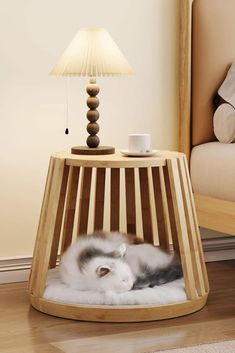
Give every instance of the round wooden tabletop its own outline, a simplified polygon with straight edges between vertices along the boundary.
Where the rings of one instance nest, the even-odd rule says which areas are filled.
[[[67,160],[65,161],[66,165],[73,166],[91,167],[102,168],[132,168],[139,167],[137,168],[146,167],[153,167],[162,166],[166,165],[166,160],[170,159],[181,158],[184,154],[179,152],[171,151],[160,151],[155,154],[157,155],[144,157],[136,156],[126,156],[121,153],[117,151],[116,153],[107,155],[77,155],[66,152],[57,153],[53,154],[53,157]]]

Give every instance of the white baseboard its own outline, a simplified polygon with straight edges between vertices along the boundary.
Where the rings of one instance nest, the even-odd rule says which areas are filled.
[[[224,238],[220,238],[204,239],[202,240],[203,250],[204,248],[205,261],[208,262],[231,260],[235,259],[235,237],[222,237]]]
[[[16,257],[18,258],[8,258],[0,259],[0,284],[6,283],[21,282],[28,281],[29,277],[32,260],[32,257],[24,257],[20,258]]]
[[[14,258],[0,259],[0,284],[6,283],[21,282],[28,281],[29,277],[30,269],[32,261],[32,257],[23,257],[21,258]],[[235,259],[235,237],[227,237],[225,238],[219,238],[207,239],[202,241],[204,252],[206,262],[222,261]]]

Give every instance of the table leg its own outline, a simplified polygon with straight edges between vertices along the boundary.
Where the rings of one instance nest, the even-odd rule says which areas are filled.
[[[56,225],[59,207],[59,202],[61,195],[61,191],[63,183],[65,164],[65,159],[52,157],[49,169],[48,177],[45,192],[37,236],[35,252],[37,252],[37,257],[36,255],[32,266],[31,275],[30,288],[34,295],[41,297],[44,291],[51,255],[52,244],[54,237],[55,227]]]

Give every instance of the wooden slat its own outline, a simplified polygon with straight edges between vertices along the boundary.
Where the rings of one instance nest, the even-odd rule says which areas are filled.
[[[136,233],[137,237],[144,241],[143,229],[142,212],[141,199],[140,188],[140,184],[139,169],[137,168],[136,167],[134,171],[135,183],[135,193],[136,211]]]
[[[166,230],[165,214],[164,210],[163,199],[160,176],[160,168],[156,167],[155,167],[153,168],[152,169],[152,175],[154,192],[155,206],[156,206],[157,220],[158,233],[159,243],[160,247],[164,250],[169,250],[169,244],[170,240],[168,235],[169,235]]]
[[[80,168],[78,167],[70,167],[70,172],[68,186],[67,196],[65,208],[65,212],[63,228],[62,240],[61,247],[61,254],[65,253],[64,252],[71,243],[72,239],[74,224],[75,213],[77,196],[78,184],[79,180]]]
[[[193,269],[191,253],[189,241],[187,231],[187,227],[185,218],[184,207],[179,176],[177,164],[177,159],[167,160],[167,169],[168,169],[170,185],[173,204],[176,223],[177,232],[180,252],[181,261],[184,277],[185,284],[185,288],[187,295],[188,299],[195,299],[198,297],[196,289],[195,280]]]
[[[58,210],[58,206],[60,197],[63,178],[64,172],[65,160],[61,158],[55,158],[53,172],[49,181],[48,182],[50,185],[48,194],[43,205],[42,216],[40,220],[40,225],[38,235],[38,245],[36,257],[36,264],[34,272],[35,279],[33,288],[33,292],[35,296],[41,297],[44,291],[49,265],[50,258],[56,220]]]
[[[121,168],[120,171],[120,193],[119,191],[120,196],[119,201],[120,199],[119,212],[119,232],[126,234],[127,232],[127,220],[126,213],[127,215],[126,203],[126,199],[125,180],[125,168]]]
[[[167,198],[166,187],[165,183],[163,167],[159,167],[160,182],[162,195],[163,205],[164,218],[166,235],[167,239],[169,240],[169,244],[172,244],[172,240],[171,227],[170,218],[169,214]]]
[[[88,222],[89,207],[90,201],[91,179],[92,173],[92,168],[84,168],[83,171],[82,176],[80,193],[79,204],[79,209],[78,226],[77,235],[82,234],[87,234]]]
[[[94,219],[94,230],[103,230],[104,210],[104,203],[105,185],[105,181],[106,169],[104,168],[97,168],[96,178],[95,197]]]
[[[44,193],[42,204],[41,211],[38,228],[37,233],[36,240],[34,248],[32,264],[30,273],[29,286],[29,291],[32,292],[36,278],[37,278],[36,274],[38,270],[38,265],[37,256],[39,249],[39,245],[41,237],[41,233],[44,222],[44,221],[46,214],[46,206],[48,203],[48,199],[49,197],[52,184],[52,178],[54,170],[55,158],[51,157],[48,170],[46,183]]]
[[[153,240],[153,235],[152,222],[150,208],[149,188],[148,181],[148,173],[147,168],[139,168],[140,187],[141,203],[142,218],[143,224],[143,230],[144,240],[149,243],[153,244],[154,238]]]
[[[155,201],[154,192],[153,179],[152,172],[151,168],[147,168],[149,192],[150,210],[152,226],[153,240],[153,245],[158,246],[159,246],[159,238],[157,222],[157,218]]]
[[[125,182],[126,202],[126,210],[127,228],[127,232],[129,233],[136,234],[136,214],[135,193],[135,183],[134,168],[125,168]]]
[[[187,226],[190,249],[192,256],[192,262],[197,291],[199,295],[205,294],[205,287],[204,283],[203,272],[200,256],[200,251],[198,245],[196,230],[193,215],[193,210],[192,210],[190,197],[188,185],[183,157],[177,160],[178,164],[179,174],[181,183],[181,187],[184,205],[184,208]]]
[[[54,233],[52,244],[50,260],[49,268],[53,268],[56,267],[56,263],[57,259],[59,244],[61,232],[62,220],[63,220],[64,208],[66,194],[68,179],[69,171],[69,167],[65,165],[64,169],[62,183],[57,213],[56,218]]]
[[[167,167],[163,167],[164,180],[165,190],[166,190],[167,206],[169,217],[170,226],[171,230],[171,235],[174,251],[179,254],[179,245],[177,233],[176,220],[174,212],[173,201],[173,200],[170,183],[168,170]]]
[[[201,237],[198,224],[197,216],[194,199],[191,183],[189,174],[187,161],[186,157],[183,157],[185,168],[186,175],[188,186],[191,204],[193,214],[195,229],[196,231],[197,241],[200,252],[201,266],[202,266],[204,279],[205,289],[208,293],[209,290],[209,284],[206,266],[205,263],[204,255],[201,241]]]
[[[191,6],[192,0],[180,0],[180,68],[179,93],[180,97],[179,104],[179,115],[180,119],[179,126],[179,150],[185,153],[189,160],[190,152],[190,142],[191,136],[190,132],[191,122]]]
[[[111,168],[111,180],[110,197],[111,201],[110,208],[110,226],[112,231],[119,230],[120,207],[120,169],[115,168]]]

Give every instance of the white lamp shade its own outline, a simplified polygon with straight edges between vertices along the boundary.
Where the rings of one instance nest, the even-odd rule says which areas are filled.
[[[58,62],[51,72],[52,75],[73,76],[89,76],[93,77],[102,76],[113,76],[132,75],[133,71],[131,67],[120,50],[107,31],[102,28],[82,28],[77,34],[63,54]]]

